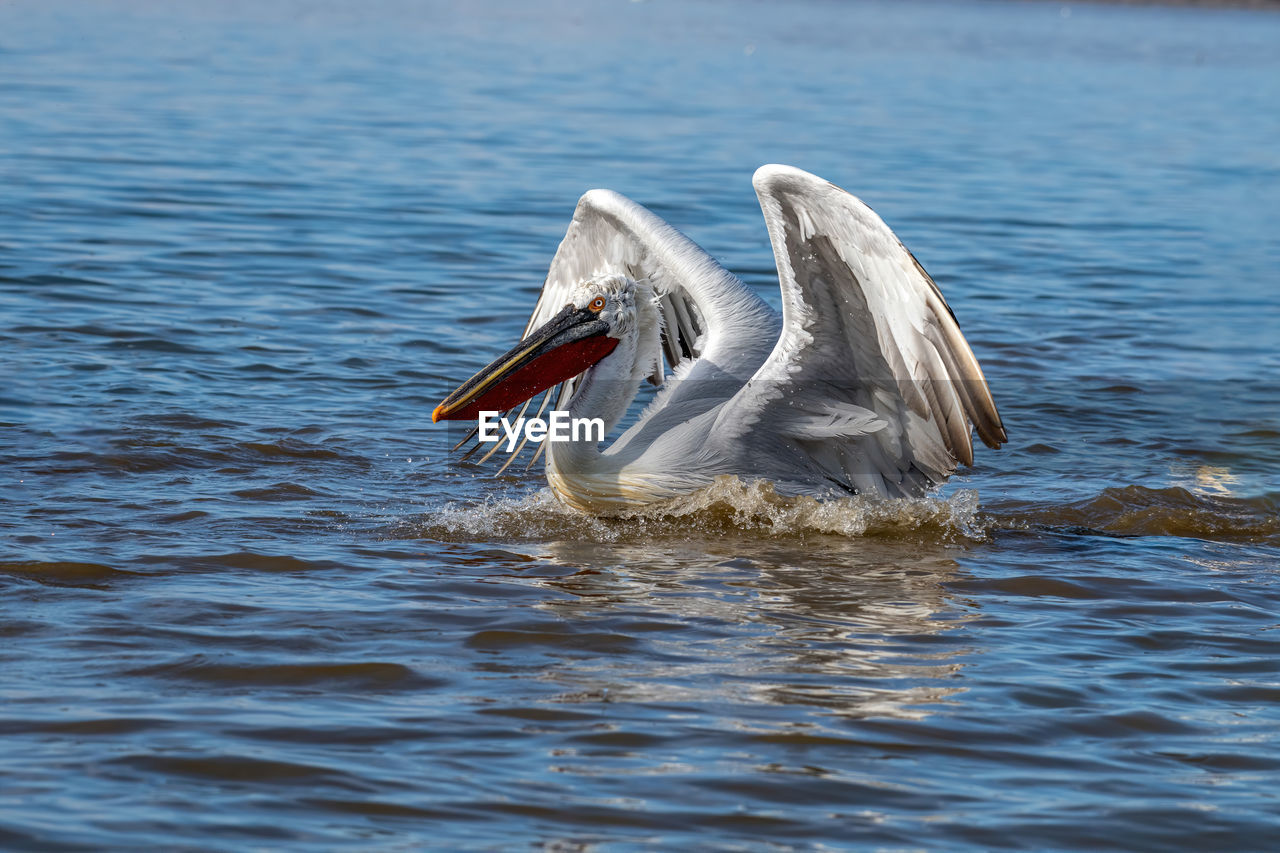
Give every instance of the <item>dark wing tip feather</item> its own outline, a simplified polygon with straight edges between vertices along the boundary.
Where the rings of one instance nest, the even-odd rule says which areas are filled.
[[[960,385],[966,412],[983,443],[993,449],[998,449],[1007,439],[1007,434],[988,384],[978,362],[962,332],[956,317],[937,284],[912,253],[903,246],[915,267],[929,286],[931,298],[929,302],[944,339],[948,353],[958,369],[956,380]]]

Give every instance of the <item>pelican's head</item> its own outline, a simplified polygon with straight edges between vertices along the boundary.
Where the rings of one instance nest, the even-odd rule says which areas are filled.
[[[622,344],[627,373],[633,373],[638,350],[643,349],[651,364],[652,354],[658,352],[658,319],[651,286],[620,275],[604,275],[583,281],[573,289],[571,300],[560,312],[456,389],[433,411],[432,421],[474,419],[482,411],[508,411],[548,388],[586,372],[602,362]]]

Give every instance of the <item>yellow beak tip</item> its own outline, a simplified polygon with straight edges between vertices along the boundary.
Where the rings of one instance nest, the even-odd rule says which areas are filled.
[[[442,407],[443,409],[443,404],[442,404],[434,409],[432,415],[432,420],[433,424],[437,422],[440,418]]]

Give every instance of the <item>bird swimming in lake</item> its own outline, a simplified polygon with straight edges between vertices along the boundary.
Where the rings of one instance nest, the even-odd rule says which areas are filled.
[[[695,244],[650,211],[616,192],[597,189],[582,195],[520,342],[451,393],[433,412],[433,421],[475,419],[484,411],[527,413],[534,397],[545,391],[537,416],[553,401],[573,418],[601,418],[606,433],[619,424],[646,380],[659,388],[634,423],[606,447],[592,437],[542,442],[529,465],[545,450],[548,485],[564,503],[591,514],[617,514],[698,490],[722,475],[771,482],[778,493],[827,497],[856,494],[911,498],[946,480],[960,462],[973,465],[972,429],[992,449],[1008,439],[980,366],[935,282],[874,211],[856,197],[810,173],[789,166],[765,165],[753,177],[776,260],[782,295],[781,315]],[[506,469],[525,447],[526,435],[499,472]],[[504,447],[499,441],[483,459]]]

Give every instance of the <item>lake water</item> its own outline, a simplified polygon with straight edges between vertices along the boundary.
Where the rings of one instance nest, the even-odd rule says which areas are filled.
[[[813,3],[3,3],[0,15],[0,847],[14,849],[694,849],[1269,848],[1280,827],[1280,14],[1051,3]],[[777,305],[776,273],[749,176],[762,162],[794,163],[852,190],[873,205],[939,281],[985,368],[1011,438],[930,499],[906,504],[771,505],[756,488],[723,488],[688,511],[619,524],[559,510],[538,471],[507,477],[450,460],[448,432],[429,418],[442,396],[519,335],[580,192],[611,186],[666,217]]]

